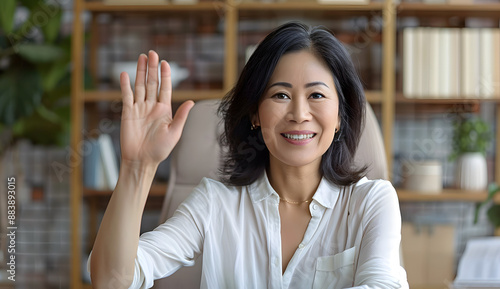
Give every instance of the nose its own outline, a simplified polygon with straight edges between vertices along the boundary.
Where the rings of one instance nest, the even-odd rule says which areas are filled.
[[[291,102],[290,100],[289,110],[287,114],[287,121],[293,121],[291,122],[301,123],[307,121],[311,119],[310,107],[306,97],[296,97],[296,98],[292,98]]]

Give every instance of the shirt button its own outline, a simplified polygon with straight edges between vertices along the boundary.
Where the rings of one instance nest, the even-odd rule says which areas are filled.
[[[300,243],[298,247],[300,248],[298,249],[302,249],[306,246],[302,243]]]
[[[317,210],[318,208],[318,207],[315,203],[313,206],[313,210]]]

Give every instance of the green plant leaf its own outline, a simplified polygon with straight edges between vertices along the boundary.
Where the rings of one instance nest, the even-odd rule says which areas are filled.
[[[495,204],[487,211],[487,215],[489,219],[495,227],[500,227],[500,204]]]
[[[482,208],[483,203],[476,203],[474,215],[474,218],[473,223],[476,224],[477,224],[479,217],[479,213],[481,206]]]
[[[60,60],[53,63],[42,65],[39,66],[39,70],[42,77],[42,83],[44,91],[49,91],[53,90],[58,83],[62,80],[62,78],[69,74],[69,65],[70,63],[65,60]]]
[[[34,110],[41,102],[42,89],[41,84],[41,78],[38,72],[34,68],[28,69],[13,68],[0,75],[0,123],[11,125],[21,118],[32,114]]]
[[[12,31],[14,22],[14,18],[16,7],[16,0],[1,0],[0,3],[0,23],[1,27],[5,34],[10,34]]]
[[[17,122],[13,129],[13,134],[15,138],[21,138],[30,140],[33,144],[46,145],[60,144],[59,135],[65,126],[59,122],[50,121],[40,114],[38,110],[36,112],[28,117],[24,118]]]
[[[490,183],[488,187],[488,196],[486,200],[483,202],[488,202],[493,199],[494,195],[498,192],[500,191],[500,187],[495,183]]]
[[[61,22],[62,12],[60,7],[52,5],[45,5],[46,9],[43,10],[47,12],[47,22],[43,25],[39,25],[44,35],[46,42],[50,43],[54,43],[59,33]]]
[[[47,44],[41,44],[24,43],[17,45],[18,53],[25,59],[33,63],[46,63],[55,61],[63,57],[65,53],[64,50],[59,47],[53,45]]]
[[[37,7],[38,3],[43,3],[43,1],[37,0],[19,0],[20,3],[27,8],[32,11]]]

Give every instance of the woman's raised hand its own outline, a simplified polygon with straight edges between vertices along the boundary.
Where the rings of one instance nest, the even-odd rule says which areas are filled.
[[[161,86],[158,94],[158,66],[159,58],[156,52],[150,51],[148,55],[141,54],[138,59],[135,86],[135,95],[131,88],[129,76],[123,71],[120,76],[120,81],[123,103],[121,130],[121,152],[122,162],[145,165],[158,165],[162,160],[166,159],[180,138],[188,113],[195,103],[191,101],[184,102],[178,109],[174,117],[172,117],[171,97],[172,92],[170,67],[166,61],[161,61]]]

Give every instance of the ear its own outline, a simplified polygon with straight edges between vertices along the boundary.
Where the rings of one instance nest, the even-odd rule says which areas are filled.
[[[251,121],[252,125],[259,126],[260,126],[260,120],[258,114],[258,113],[255,114],[251,116]]]

